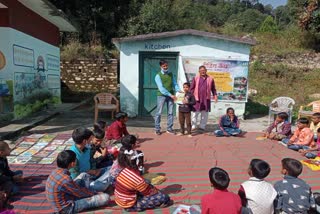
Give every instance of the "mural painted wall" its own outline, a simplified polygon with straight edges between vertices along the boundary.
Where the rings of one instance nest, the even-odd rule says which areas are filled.
[[[185,74],[183,63],[183,58],[197,58],[204,57],[209,58],[212,60],[231,60],[248,62],[250,53],[250,45],[227,41],[223,40],[197,36],[185,35],[175,37],[156,39],[152,39],[144,41],[124,42],[118,45],[120,52],[120,97],[121,109],[129,113],[129,116],[135,116],[138,114],[139,84],[139,51],[179,52],[178,73],[177,81],[180,86],[187,80]],[[211,107],[212,110],[210,114],[211,116],[218,117],[225,113],[225,109],[231,106],[235,108],[237,115],[243,115],[245,107],[245,102],[232,102],[226,101],[216,103],[212,102]]]
[[[0,44],[0,95],[5,96],[13,96],[13,101],[18,101],[29,96],[36,91],[43,90],[49,90],[53,96],[60,97],[60,55],[59,48],[11,28],[0,27],[0,33],[1,37]]]

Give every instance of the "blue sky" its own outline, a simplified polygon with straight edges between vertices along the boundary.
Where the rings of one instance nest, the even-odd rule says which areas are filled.
[[[287,2],[287,0],[260,0],[259,2],[266,5],[269,4],[271,4],[274,8],[280,5],[285,5]]]

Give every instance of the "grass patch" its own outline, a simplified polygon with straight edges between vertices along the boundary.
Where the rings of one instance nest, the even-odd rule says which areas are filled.
[[[284,56],[288,54],[297,53],[303,53],[310,52],[312,49],[306,48],[308,36],[297,27],[295,26],[291,26],[286,29],[277,33],[260,33],[258,32],[253,35],[257,39],[258,44],[252,48],[252,55],[261,55],[270,54],[280,56]]]
[[[250,67],[249,75],[250,79],[250,88],[256,89],[258,92],[256,96],[252,97],[252,101],[260,103],[263,105],[267,105],[271,103],[271,101],[277,97],[282,96],[290,97],[295,100],[294,111],[294,116],[296,115],[301,105],[305,105],[312,101],[309,97],[310,94],[318,93],[318,89],[320,88],[320,69],[308,70],[304,70],[297,68],[290,67],[284,64],[263,64],[259,61],[255,61]]]

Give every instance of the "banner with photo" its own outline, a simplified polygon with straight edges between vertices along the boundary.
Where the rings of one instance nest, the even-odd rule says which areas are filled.
[[[248,67],[249,63],[248,61],[228,60],[221,60],[206,58],[190,58],[184,57],[183,62],[184,68],[187,80],[191,83],[193,78],[198,74],[198,70],[199,66],[204,65],[207,69],[207,74],[214,79],[217,92],[218,96],[218,100],[224,101],[247,102],[248,74]]]

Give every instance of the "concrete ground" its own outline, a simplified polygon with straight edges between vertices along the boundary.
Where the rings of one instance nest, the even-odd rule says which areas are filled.
[[[52,119],[40,125],[33,128],[24,134],[35,133],[71,133],[73,129],[74,129],[80,126],[92,127],[94,120],[94,107],[90,103],[81,106],[74,110],[63,112],[59,115]],[[127,125],[129,133],[148,132],[154,132],[154,121],[152,117],[147,118],[132,118],[128,121]],[[241,120],[240,125],[242,130],[249,132],[259,132],[265,129],[268,125],[268,116],[255,116],[250,119],[245,120]],[[111,117],[110,113],[100,112],[98,120],[103,120],[110,124],[112,123]],[[217,119],[209,119],[207,128],[207,132],[212,131],[217,128]],[[161,124],[162,130],[165,130],[166,126],[166,118],[163,116]],[[174,129],[179,130],[178,118],[174,118]]]

